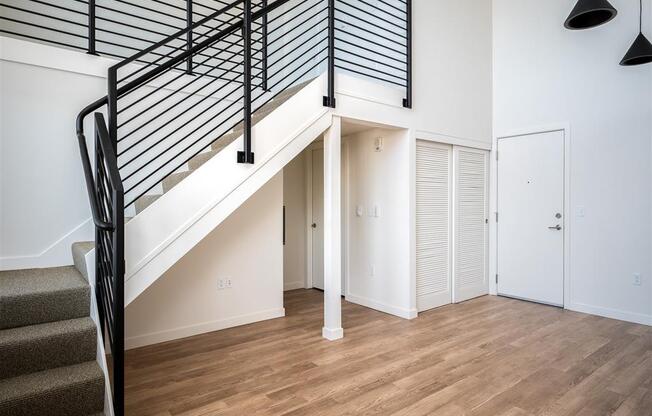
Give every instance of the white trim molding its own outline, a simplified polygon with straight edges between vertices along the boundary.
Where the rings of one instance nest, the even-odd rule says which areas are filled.
[[[272,319],[281,318],[285,316],[285,308],[276,308],[274,309],[264,310],[248,314],[239,315],[193,325],[175,328],[163,331],[155,332],[128,338],[125,339],[125,349],[127,350],[193,336],[249,324]]]
[[[66,234],[40,252],[35,254],[18,256],[9,256],[0,258],[0,270],[15,270],[33,268],[58,267],[72,264],[71,247],[73,243],[80,241],[87,241],[93,239],[93,225],[90,218],[75,227]]]
[[[418,312],[416,308],[408,309],[386,304],[382,302],[348,293],[346,297],[346,301],[353,303],[379,311],[385,313],[409,320],[416,318],[418,316]]]

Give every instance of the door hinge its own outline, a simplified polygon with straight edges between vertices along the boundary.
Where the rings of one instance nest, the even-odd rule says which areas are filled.
[[[499,216],[498,212],[495,212],[495,220],[497,224],[499,220]]]
[[[497,273],[495,276],[495,281],[497,285],[498,283],[498,279],[499,275]]]
[[[497,162],[499,159],[499,153],[496,149],[495,154],[495,158]]]

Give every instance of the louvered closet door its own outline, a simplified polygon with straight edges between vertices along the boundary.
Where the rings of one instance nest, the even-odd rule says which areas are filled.
[[[450,172],[452,147],[425,141],[418,140],[416,147],[416,266],[417,290],[417,305],[419,312],[451,303],[452,295],[450,265],[450,235],[451,177]]]
[[[453,298],[454,302],[460,302],[489,293],[488,292],[488,226],[487,222],[488,200],[488,155],[486,151],[458,147],[454,147],[454,203],[453,222],[454,226],[453,239],[453,273],[454,289]]]

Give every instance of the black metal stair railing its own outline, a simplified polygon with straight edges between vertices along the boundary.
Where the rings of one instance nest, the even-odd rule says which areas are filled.
[[[165,178],[177,172],[197,155],[241,137],[243,144],[237,162],[255,163],[251,133],[254,122],[265,115],[266,106],[280,96],[325,72],[328,82],[324,105],[335,108],[335,69],[404,89],[403,106],[411,108],[411,0],[235,0],[231,2],[202,0],[150,0],[137,3],[133,0],[67,0],[89,6],[87,31],[83,38],[88,42],[87,52],[122,58],[118,51],[137,50],[108,69],[108,95],[86,107],[77,118],[77,134],[91,208],[96,228],[96,295],[102,321],[102,332],[108,339],[112,355],[112,389],[116,416],[124,414],[124,233],[125,213],[142,197],[156,189]],[[107,27],[98,28],[108,20],[130,30],[135,28],[159,36],[141,44],[132,43],[131,34],[120,41],[107,41]],[[84,119],[95,112],[95,169],[91,165],[84,132]],[[179,20],[181,28],[169,34],[147,25],[139,26],[137,22],[171,24],[165,19]],[[199,15],[195,12],[200,4],[206,10],[208,4],[220,5]],[[176,14],[154,5],[177,5]],[[109,9],[116,14],[111,17],[97,14]],[[43,5],[45,0],[27,0]],[[106,107],[106,116],[96,112]],[[124,22],[116,16],[130,16]],[[10,0],[3,0],[2,7]]]

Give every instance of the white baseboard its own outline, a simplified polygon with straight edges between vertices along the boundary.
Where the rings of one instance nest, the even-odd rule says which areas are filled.
[[[410,309],[398,307],[392,305],[388,305],[384,303],[374,300],[350,294],[347,294],[346,299],[348,301],[363,306],[406,319],[413,319],[417,317],[418,313],[416,309]]]
[[[72,260],[71,247],[73,243],[80,241],[88,241],[94,239],[92,219],[88,219],[74,228],[41,252],[35,254],[22,256],[4,257],[0,258],[0,270],[13,270],[35,268],[40,268],[64,266],[72,264]]]
[[[305,288],[305,284],[302,280],[297,282],[285,282],[284,285],[284,291],[288,291],[300,289],[304,289]]]
[[[175,328],[163,331],[131,337],[125,339],[125,349],[131,349],[155,344],[220,330],[230,328],[285,316],[285,308],[276,308],[238,316],[183,327]]]
[[[652,315],[648,315],[637,313],[589,305],[574,302],[566,306],[566,309],[577,312],[585,313],[604,317],[619,320],[645,325],[652,326]]]

